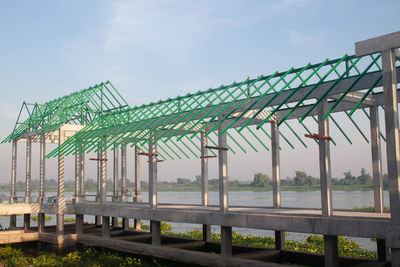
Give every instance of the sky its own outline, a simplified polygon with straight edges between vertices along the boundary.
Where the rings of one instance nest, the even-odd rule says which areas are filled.
[[[11,132],[23,101],[41,103],[110,79],[131,106],[206,89],[260,75],[320,62],[328,58],[332,59],[342,57],[345,53],[354,54],[354,42],[399,30],[398,12],[400,1],[344,0],[331,1],[317,0],[273,0],[193,1],[189,0],[131,1],[126,0],[106,1],[10,1],[0,0],[0,32],[1,36],[0,85],[0,139],[5,138]],[[370,172],[371,160],[369,146],[344,118],[343,122],[355,142],[351,146],[338,136],[338,145],[332,148],[332,177],[340,177],[344,171],[350,170],[356,175],[363,166]],[[303,170],[318,177],[318,151],[316,145],[308,141],[309,149],[304,149],[297,141],[295,151],[285,146],[281,153],[281,178],[293,176],[295,170]],[[257,171],[271,175],[271,154],[264,151],[235,156],[230,154],[228,160],[228,174],[231,179],[250,180]],[[199,159],[182,161],[168,161],[159,167],[159,180],[174,180],[178,177],[194,178],[200,171]],[[11,144],[1,144],[0,149],[0,183],[7,183],[10,179],[11,155]],[[19,149],[17,180],[24,180],[25,170],[25,144],[21,143]],[[34,144],[33,178],[38,178],[39,148]],[[48,160],[48,178],[56,178],[56,160]],[[210,178],[217,178],[217,161],[210,163]],[[88,163],[87,171],[88,177],[95,177],[94,166]],[[368,123],[364,116],[360,124],[369,137]],[[66,174],[68,180],[73,178],[71,158],[66,160],[71,167]],[[143,163],[142,171],[144,180],[147,174],[147,164]],[[128,175],[132,176],[132,167],[128,167]]]

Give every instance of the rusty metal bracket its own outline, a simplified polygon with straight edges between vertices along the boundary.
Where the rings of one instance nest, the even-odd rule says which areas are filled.
[[[209,146],[205,146],[205,148],[219,150],[230,150],[227,148],[223,147]]]
[[[217,156],[211,155],[209,156],[201,156],[198,158],[217,158]]]
[[[305,137],[310,138],[316,140],[322,139],[324,140],[331,141],[332,139],[331,137],[327,136],[325,136],[317,134],[309,135],[310,134],[305,134]]]

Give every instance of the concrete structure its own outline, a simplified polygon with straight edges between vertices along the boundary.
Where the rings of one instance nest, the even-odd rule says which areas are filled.
[[[290,70],[273,81],[276,85],[283,80],[286,85],[278,92],[267,94],[274,86],[271,81],[277,74],[237,84],[238,88],[247,83],[249,89],[262,79],[271,86],[265,93],[254,96],[249,91],[243,99],[217,105],[207,105],[199,109],[184,110],[181,96],[177,110],[167,115],[101,128],[64,124],[51,133],[25,132],[12,140],[11,204],[0,204],[0,215],[10,215],[10,228],[16,229],[16,214],[25,214],[24,230],[13,230],[0,232],[0,243],[8,243],[38,240],[56,244],[60,249],[68,244],[80,243],[104,247],[132,253],[165,258],[171,260],[204,265],[229,266],[277,266],[276,260],[302,264],[312,262],[316,265],[334,266],[355,264],[358,260],[342,258],[338,254],[338,236],[377,238],[378,261],[363,261],[371,266],[391,260],[394,267],[400,265],[400,145],[398,123],[397,75],[399,71],[395,64],[399,54],[400,33],[396,33],[356,43],[356,57],[347,57],[346,67],[356,64],[361,56],[382,53],[382,71],[368,71],[369,67],[376,65],[379,56],[375,56],[365,72],[350,75],[350,68],[343,71],[336,80],[323,81],[331,71],[315,84],[307,84],[307,79],[300,79],[299,84],[290,90],[284,89],[306,69],[311,71],[311,78],[325,63],[314,67],[307,66],[294,73],[289,83],[283,78],[295,70]],[[329,120],[332,113],[345,112],[350,117],[354,109],[369,109],[375,212],[338,211],[333,209],[332,196],[331,166],[334,162],[330,155],[331,138]],[[228,173],[229,129],[237,130],[254,124],[259,129],[266,121],[271,125],[272,181],[273,207],[230,207],[228,203]],[[306,116],[317,116],[318,134],[308,135],[318,143],[321,193],[321,209],[303,209],[283,208],[281,204],[280,183],[280,124],[293,119],[301,121]],[[174,205],[160,204],[157,198],[157,166],[168,138],[184,136],[186,132],[194,135],[199,132],[199,169],[201,173],[201,205],[178,204]],[[232,227],[240,227],[275,231],[275,248],[269,249],[239,247],[232,244]],[[86,135],[97,135],[100,141],[94,145],[98,151],[98,189],[95,201],[86,199],[84,191],[85,165]],[[285,250],[285,231],[324,235],[325,256],[319,256]],[[46,143],[59,143],[57,153],[49,154],[58,157],[58,192],[56,205],[44,206],[45,153]],[[379,117],[378,108],[384,106],[385,114],[390,203],[391,213],[383,213],[383,189]],[[161,226],[162,221],[199,224],[203,226],[203,240],[187,240],[161,236]],[[67,140],[77,139],[75,147],[75,188],[74,201],[67,202],[64,195],[64,159],[72,143]],[[27,142],[26,188],[24,202],[18,202],[15,191],[18,142]],[[40,142],[40,192],[38,201],[32,201],[30,184],[31,170],[31,142]],[[219,205],[213,206],[208,204],[208,160],[213,157],[218,157],[219,182]],[[149,179],[149,203],[143,203],[141,193],[140,156],[148,157]],[[107,155],[112,144],[113,158],[112,201],[107,200],[106,183],[106,167]],[[127,165],[135,167],[135,191],[133,202],[129,200],[127,185]],[[221,243],[217,244],[211,241],[211,225],[221,226]],[[44,225],[44,214],[57,214],[57,224],[55,228]],[[76,224],[72,227],[64,227],[64,214],[76,214]],[[29,224],[31,213],[39,213],[39,227],[33,229]],[[140,231],[140,220],[150,220],[150,233]],[[127,145],[134,147],[133,162],[127,162]],[[96,216],[96,225],[88,225],[84,223],[84,216]],[[217,135],[215,146],[209,145],[211,132]],[[370,94],[374,88],[383,86],[383,91]],[[129,228],[129,219],[135,219],[134,229]],[[331,62],[331,66],[341,64],[344,59]],[[303,104],[304,100],[312,100],[314,104]],[[122,218],[122,227],[118,227],[118,218]],[[287,103],[292,104],[283,109],[279,108]]]

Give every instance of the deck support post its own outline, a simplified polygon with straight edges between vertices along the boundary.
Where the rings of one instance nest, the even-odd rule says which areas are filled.
[[[156,146],[154,142],[154,138],[149,139],[149,198],[150,206],[153,210],[157,208],[157,158],[155,154],[157,153]]]
[[[102,216],[102,237],[105,238],[109,238],[110,236],[110,217],[106,216]]]
[[[18,148],[17,144],[17,140],[13,140],[12,145],[12,157],[11,176],[11,182],[10,203],[14,203],[17,201],[16,196],[16,192],[15,188],[16,184],[17,168],[17,148]],[[9,228],[12,229],[16,228],[16,215],[10,215],[10,221]]]
[[[76,214],[76,218],[75,231],[78,236],[83,234],[84,215],[82,214]]]
[[[107,191],[106,187],[107,181],[107,156],[107,151],[105,148],[101,148],[100,153],[100,180],[101,188],[100,186],[101,198],[100,196],[101,205],[104,206],[107,202]]]
[[[381,150],[380,136],[379,123],[379,119],[378,106],[371,106],[370,109],[370,120],[371,142],[372,166],[373,177],[374,193],[374,208],[375,212],[380,213],[384,213],[383,194],[383,182],[382,173]]]
[[[77,149],[75,156],[75,193],[74,191],[75,204],[78,204],[80,200],[80,185],[81,187],[80,176],[81,172],[80,171],[80,157],[79,150],[77,147],[76,151]]]
[[[66,206],[64,194],[64,155],[58,155],[58,187],[56,207],[56,229],[57,245],[58,249],[62,249],[64,246],[64,211]],[[64,141],[64,131],[62,126],[59,130],[59,139],[58,146],[60,147]]]
[[[83,149],[83,147],[80,147],[81,152],[80,161],[80,184],[80,199],[85,200],[85,152]]]
[[[124,142],[121,147],[121,201],[122,203],[126,202],[126,196],[127,190],[126,186],[127,180],[127,148]],[[128,230],[129,228],[129,219],[127,218],[123,218],[122,221],[122,226],[123,230]]]
[[[228,212],[228,184],[227,163],[227,150],[222,148],[227,148],[227,134],[221,132],[224,130],[222,122],[218,127],[218,146],[220,149],[218,150],[219,182],[219,203],[221,212]],[[219,116],[219,121],[223,120],[223,115]]]
[[[399,128],[399,121],[397,95],[397,80],[395,60],[394,50],[393,49],[382,52],[383,91],[384,97],[386,137],[386,146],[388,170],[389,190],[389,194],[391,213],[392,227],[398,229],[400,226],[400,181],[399,183],[400,175],[400,151]],[[400,265],[400,248],[391,248],[392,258],[392,265],[395,266]]]
[[[135,174],[135,203],[140,203],[142,202],[141,189],[141,173],[140,154],[140,150],[138,145],[136,145],[135,148]],[[134,223],[134,229],[137,230],[141,230],[141,219],[139,218],[135,218]]]
[[[119,157],[119,149],[117,146],[113,151],[113,201],[114,203],[118,202],[118,198],[119,194],[118,190],[119,170],[118,171]],[[118,217],[112,217],[112,227],[118,227]]]
[[[224,256],[232,256],[232,227],[230,226],[221,226],[221,255]]]
[[[151,220],[150,225],[151,223],[150,228],[152,238],[151,239],[151,244],[157,246],[161,246],[161,225],[160,221],[152,221]]]
[[[45,232],[45,213],[39,213],[38,216],[38,232],[41,233]]]
[[[320,175],[321,197],[322,216],[326,218],[330,217],[333,213],[332,204],[332,190],[331,171],[330,148],[329,140],[323,139],[319,139],[319,157]],[[325,262],[325,266],[338,266],[338,257],[337,236],[328,235],[324,235]],[[328,119],[323,119],[323,117],[328,110],[328,103],[326,97],[320,104],[318,110],[318,123],[319,135],[324,136],[329,136],[329,130]]]
[[[206,147],[208,142],[205,131],[202,131],[201,134],[201,196],[202,206],[205,206],[204,207],[208,206],[208,157],[207,159],[208,154],[208,150]],[[211,241],[211,225],[203,224],[203,241],[207,242]]]
[[[100,204],[101,194],[101,162],[98,160],[97,161],[97,184],[96,201],[99,205]],[[100,226],[101,224],[101,216],[95,216],[95,224],[96,226]],[[101,152],[99,149],[97,152],[97,159],[99,159],[101,158]]]
[[[279,138],[279,128],[276,121],[271,121],[271,142],[272,164],[272,174],[273,178],[272,182],[273,198],[273,208],[281,208],[281,201],[280,178],[280,161]],[[275,231],[275,249],[280,250],[285,250],[285,231]]]
[[[32,148],[32,141],[30,137],[27,137],[26,142],[27,142],[26,151],[26,176],[25,197],[24,201],[26,204],[31,203],[31,168]],[[30,226],[30,214],[24,214],[24,229],[26,232]]]

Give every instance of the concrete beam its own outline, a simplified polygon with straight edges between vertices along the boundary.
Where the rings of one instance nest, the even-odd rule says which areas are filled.
[[[400,47],[400,30],[399,32],[395,32],[362,41],[356,42],[355,45],[355,53],[358,57],[362,56],[381,52]]]

